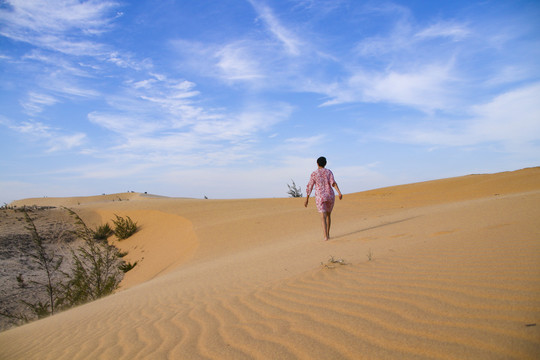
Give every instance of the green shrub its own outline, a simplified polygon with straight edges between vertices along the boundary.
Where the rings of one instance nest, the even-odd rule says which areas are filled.
[[[125,273],[126,273],[134,268],[137,264],[137,262],[133,263],[133,264],[130,262],[123,262],[119,267],[119,269]]]
[[[85,246],[81,246],[77,252],[73,251],[72,254],[74,262],[69,278],[68,282],[64,288],[64,303],[69,307],[97,299],[110,294],[118,287],[122,277],[118,264],[119,260],[118,255],[118,249],[113,246],[106,243],[98,242],[89,239],[85,241]]]
[[[93,231],[93,237],[95,240],[99,240],[106,241],[110,235],[111,236],[113,234],[113,230],[112,229],[108,223],[105,224],[100,226]]]
[[[43,276],[39,277],[40,281],[31,281],[27,284],[22,273],[16,276],[18,287],[24,288],[31,284],[32,288],[39,289],[38,293],[20,300],[27,307],[26,311],[20,312],[0,306],[0,316],[6,317],[15,324],[25,323],[36,318],[41,318],[54,314],[59,311],[97,299],[110,294],[117,288],[124,274],[134,268],[137,264],[123,261],[122,257],[126,256],[128,252],[122,252],[117,248],[107,243],[107,238],[114,232],[107,223],[94,230],[89,229],[80,217],[72,210],[65,208],[76,219],[75,223],[81,228],[75,234],[84,240],[84,245],[75,250],[71,250],[71,269],[64,271],[60,268],[63,263],[64,257],[56,253],[53,247],[47,246],[45,239],[50,237],[56,241],[60,239],[58,234],[51,234],[43,236],[39,233],[33,220],[24,207],[23,209],[28,229],[32,237],[31,245],[22,251],[34,261],[33,265],[42,272]],[[114,233],[120,238],[125,238],[137,231],[137,225],[128,217],[126,219],[116,216]]]
[[[37,303],[31,303],[24,300],[21,300],[22,303],[29,307],[32,311],[37,317],[39,319],[41,319],[47,317],[52,314],[50,311],[51,307],[52,308],[48,302],[43,303],[40,301],[35,302]]]
[[[138,229],[137,224],[133,222],[129,216],[126,216],[126,218],[121,217],[115,214],[116,220],[112,220],[115,225],[114,233],[120,241],[121,240],[126,239],[135,233]]]
[[[46,292],[48,301],[44,302],[39,301],[35,304],[24,302],[27,306],[29,306],[36,315],[41,318],[49,314],[54,314],[61,301],[61,288],[63,285],[61,278],[62,274],[60,267],[64,259],[63,256],[57,254],[46,246],[43,238],[38,232],[34,222],[25,209],[24,214],[28,225],[26,227],[30,232],[32,236],[32,249],[26,253],[34,260],[37,266],[46,276],[43,281],[34,281],[34,283]]]

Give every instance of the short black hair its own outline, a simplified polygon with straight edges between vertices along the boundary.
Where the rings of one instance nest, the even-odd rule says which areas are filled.
[[[317,160],[317,164],[322,167],[325,167],[327,163],[327,162],[326,158],[321,156]]]

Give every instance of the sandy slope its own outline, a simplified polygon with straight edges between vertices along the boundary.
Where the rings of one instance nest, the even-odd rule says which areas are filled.
[[[39,199],[45,203],[70,206],[92,225],[110,220],[114,214],[128,215],[142,227],[132,238],[118,243],[139,265],[127,276],[120,292],[104,299],[0,334],[0,359],[390,359],[536,359],[540,353],[540,181],[540,167],[507,173],[469,176],[381,189],[350,195],[336,205],[333,215],[333,240],[323,243],[318,216],[312,205],[304,210],[301,199],[203,200],[152,198],[131,194],[128,201],[95,198]],[[345,259],[349,265],[320,266],[331,256]],[[31,204],[33,199],[17,202]]]

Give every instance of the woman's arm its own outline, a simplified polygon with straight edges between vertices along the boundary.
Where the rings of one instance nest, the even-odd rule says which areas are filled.
[[[338,193],[340,201],[341,200],[343,196],[342,197],[342,193],[341,193],[337,183],[335,182],[331,185],[336,188],[336,189]]]
[[[310,179],[306,188],[306,199],[304,205],[306,207],[307,207],[310,195],[312,191],[315,181],[314,173],[312,173],[310,177]]]

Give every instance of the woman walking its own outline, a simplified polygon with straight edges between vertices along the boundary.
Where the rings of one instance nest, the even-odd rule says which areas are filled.
[[[335,200],[335,194],[332,187],[336,188],[340,200],[342,199],[342,195],[338,186],[334,179],[333,173],[328,169],[325,168],[327,162],[325,157],[319,157],[317,160],[318,169],[312,173],[306,189],[307,195],[304,206],[307,207],[310,195],[314,185],[316,190],[315,194],[317,210],[321,215],[321,222],[323,230],[324,240],[327,241],[330,237],[331,215]]]

